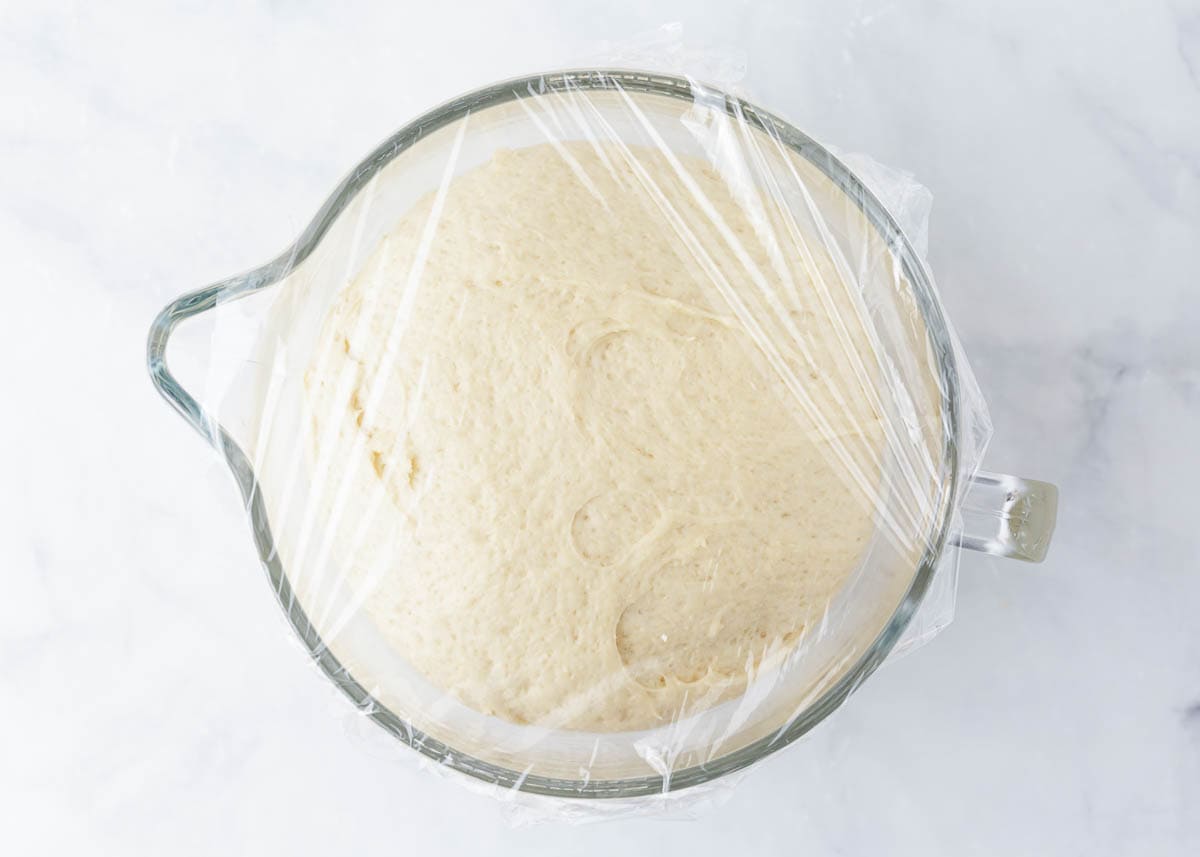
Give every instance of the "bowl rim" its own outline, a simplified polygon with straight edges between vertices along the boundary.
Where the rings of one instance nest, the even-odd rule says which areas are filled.
[[[322,672],[367,716],[394,737],[441,765],[492,785],[544,796],[600,799],[633,798],[673,792],[703,784],[745,768],[794,742],[839,707],[890,653],[922,601],[946,545],[960,480],[960,388],[951,336],[926,267],[895,218],[851,170],[829,150],[787,122],[724,90],[673,74],[610,68],[547,72],[509,79],[466,93],[425,112],[383,141],[342,179],[295,241],[270,263],[183,295],[170,303],[155,317],[147,341],[147,367],[156,390],[222,455],[237,484],[250,517],[256,548],[281,609]],[[852,199],[882,237],[913,288],[938,369],[943,410],[943,473],[934,521],[911,585],[880,633],[851,668],[784,727],[721,757],[674,772],[621,779],[575,779],[550,777],[493,764],[460,751],[414,727],[388,709],[355,679],[324,643],[295,596],[274,545],[262,493],[249,459],[229,434],[172,375],[166,361],[166,349],[172,331],[181,321],[278,283],[308,257],[343,210],[378,172],[424,137],[472,113],[520,99],[556,93],[602,90],[664,96],[692,102],[698,99],[770,135],[810,162]]]

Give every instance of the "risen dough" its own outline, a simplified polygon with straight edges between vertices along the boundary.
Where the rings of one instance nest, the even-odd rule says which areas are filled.
[[[878,479],[882,432],[872,399],[875,371],[857,309],[813,240],[806,268],[792,225],[772,203],[697,160],[672,165],[654,151],[569,144],[502,152],[412,208],[331,307],[306,380],[319,462],[363,460],[347,490],[364,497],[383,488],[387,501],[372,508],[394,533],[386,549],[362,543],[356,583],[366,608],[393,646],[432,682],[476,710],[513,721],[599,730],[646,728],[738,694],[753,671],[796,645],[855,568],[874,526],[871,496]]]

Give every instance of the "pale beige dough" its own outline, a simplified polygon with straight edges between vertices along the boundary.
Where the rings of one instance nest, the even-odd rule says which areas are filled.
[[[872,532],[882,444],[874,359],[854,302],[812,240],[810,267],[801,262],[787,219],[767,198],[744,193],[697,159],[671,164],[653,150],[570,144],[502,152],[420,203],[399,222],[330,309],[306,380],[319,462],[364,460],[347,490],[364,497],[383,486],[387,499],[372,510],[393,532],[383,556],[373,542],[356,545],[352,565],[386,572],[356,576],[364,606],[392,645],[433,683],[476,710],[512,721],[597,730],[643,729],[731,697],[744,689],[749,673],[802,640],[855,569]]]

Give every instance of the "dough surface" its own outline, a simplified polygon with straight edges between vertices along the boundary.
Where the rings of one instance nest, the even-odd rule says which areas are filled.
[[[305,381],[318,462],[357,461],[352,483],[328,489],[384,498],[371,508],[392,537],[356,545],[352,584],[387,641],[432,682],[475,710],[512,721],[600,731],[649,728],[741,693],[753,671],[796,646],[856,568],[875,528],[872,495],[883,446],[871,349],[855,308],[813,240],[807,264],[795,250],[785,213],[697,159],[671,163],[653,150],[566,143],[502,152],[415,205],[331,305]]]

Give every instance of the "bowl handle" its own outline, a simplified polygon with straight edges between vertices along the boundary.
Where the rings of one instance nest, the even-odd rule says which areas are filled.
[[[980,471],[972,479],[961,509],[963,521],[962,530],[950,540],[955,546],[1030,562],[1040,562],[1045,558],[1055,526],[1059,490],[1053,484],[1006,475]]]

